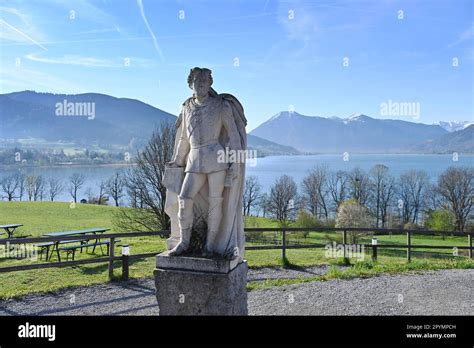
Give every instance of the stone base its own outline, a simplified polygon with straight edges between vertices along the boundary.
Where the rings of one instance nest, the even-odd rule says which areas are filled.
[[[232,261],[179,256],[169,257],[166,252],[157,256],[157,267],[154,272],[157,297],[160,315],[248,315],[246,286],[248,265],[245,260],[237,264],[232,264]]]

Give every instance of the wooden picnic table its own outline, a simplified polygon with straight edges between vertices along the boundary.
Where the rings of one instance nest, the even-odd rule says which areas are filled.
[[[111,230],[108,228],[94,228],[90,229],[85,229],[83,230],[71,231],[53,232],[44,234],[44,236],[54,237],[63,236],[79,235],[94,234],[100,234],[105,232],[106,231]],[[50,258],[55,250],[58,257],[58,259],[59,263],[61,261],[59,249],[59,245],[62,241],[55,241],[57,242],[52,242],[54,243],[54,247],[52,253],[51,251]],[[98,240],[99,239],[96,239],[96,244]],[[68,241],[71,242],[76,242],[74,241]],[[95,246],[94,249],[95,251]]]
[[[0,225],[0,229],[4,229],[7,234],[9,239],[12,238],[14,233],[17,228],[23,226],[22,224],[7,224],[5,225]]]

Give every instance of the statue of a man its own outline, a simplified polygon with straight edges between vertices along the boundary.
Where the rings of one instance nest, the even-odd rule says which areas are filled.
[[[211,87],[213,80],[210,69],[196,67],[191,69],[188,79],[188,85],[193,91],[193,96],[184,102],[177,123],[177,137],[172,161],[168,163],[169,173],[175,168],[184,168],[184,177],[174,189],[167,185],[167,212],[173,222],[171,206],[178,203],[177,218],[179,229],[179,242],[169,252],[169,256],[177,256],[189,251],[194,222],[198,219],[205,220],[207,227],[204,255],[208,256],[217,254],[228,258],[243,257],[243,240],[242,193],[245,163],[230,163],[228,153],[246,150],[245,118],[242,107],[236,98],[227,94],[218,95]]]

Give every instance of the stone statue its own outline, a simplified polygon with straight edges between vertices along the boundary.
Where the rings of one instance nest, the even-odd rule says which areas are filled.
[[[197,67],[190,70],[188,84],[194,94],[184,102],[176,124],[177,132],[172,160],[167,166],[163,180],[167,193],[165,209],[171,220],[171,237],[168,241],[169,256],[197,254],[207,257],[219,256],[228,259],[243,259],[244,243],[242,204],[242,196],[245,172],[245,164],[240,154],[245,153],[247,140],[245,128],[246,122],[242,106],[234,96],[227,94],[218,94],[211,86],[213,82],[211,70]]]

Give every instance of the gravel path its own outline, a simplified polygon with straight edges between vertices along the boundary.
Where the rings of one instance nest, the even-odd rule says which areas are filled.
[[[364,279],[319,281],[252,291],[248,293],[249,314],[254,315],[421,315],[474,315],[474,301],[473,297],[474,279],[474,269],[467,270],[444,270],[420,274],[388,275]],[[51,294],[31,294],[15,300],[0,301],[0,315],[158,315],[158,309],[154,295],[155,287],[152,279],[142,279],[125,282],[119,282],[67,289]],[[291,270],[267,268],[249,271],[249,280],[259,280],[271,278],[291,278],[320,275],[328,270],[324,267],[315,267],[302,270]]]

